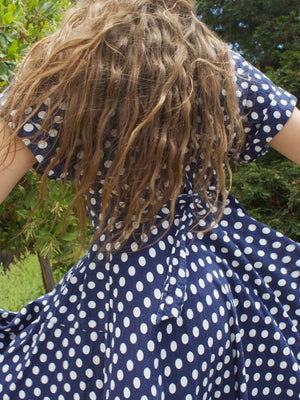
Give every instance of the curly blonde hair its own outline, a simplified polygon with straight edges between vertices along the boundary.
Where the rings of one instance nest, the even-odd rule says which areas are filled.
[[[64,123],[58,139],[58,151],[44,172],[42,182],[45,188],[48,172],[62,160],[67,173],[79,148],[81,153],[74,176],[76,187],[75,199],[70,208],[77,204],[82,230],[84,226],[85,211],[84,200],[101,178],[101,215],[94,239],[105,233],[107,242],[120,248],[139,226],[139,233],[148,232],[162,206],[167,202],[171,211],[166,218],[172,221],[177,197],[185,187],[185,172],[189,166],[194,170],[194,189],[208,205],[208,214],[217,208],[216,221],[222,213],[227,196],[225,164],[230,172],[228,158],[229,152],[239,152],[243,139],[235,91],[234,72],[226,44],[216,37],[196,16],[194,1],[182,0],[85,0],[67,12],[60,28],[52,35],[37,43],[28,54],[21,66],[5,106],[8,112],[17,107],[12,119],[16,127],[13,136],[24,123],[25,110],[30,104],[34,108],[28,119],[50,98],[49,111],[40,128],[45,132],[51,128],[51,117],[62,103],[65,109]],[[214,173],[216,178],[213,196],[208,189]],[[227,92],[222,102],[220,94],[222,90]],[[44,188],[40,197],[46,197]],[[123,229],[113,229],[121,224]]]

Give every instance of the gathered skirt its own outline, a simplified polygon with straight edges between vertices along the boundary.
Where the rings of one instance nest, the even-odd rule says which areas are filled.
[[[230,195],[223,217],[212,230],[204,234],[189,231],[193,221],[194,205],[179,200],[174,222],[164,237],[136,252],[133,241],[130,250],[107,255],[99,251],[99,243],[93,243],[88,252],[64,277],[52,292],[30,303],[18,313],[0,311],[0,400],[34,399],[55,400],[83,400],[88,399],[131,400],[207,400],[212,399],[231,400],[270,399],[291,400],[300,399],[300,335],[299,330],[300,308],[299,284],[300,274],[300,246],[272,229],[252,219]],[[153,238],[169,228],[166,221],[153,232]]]

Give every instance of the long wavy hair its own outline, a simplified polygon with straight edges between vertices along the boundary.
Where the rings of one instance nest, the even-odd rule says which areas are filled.
[[[229,153],[239,153],[243,138],[236,96],[233,66],[229,58],[227,45],[213,34],[196,16],[194,1],[184,0],[84,0],[68,11],[59,29],[52,35],[37,43],[23,61],[4,107],[4,113],[14,110],[12,118],[14,129],[11,140],[16,136],[19,128],[48,100],[49,110],[42,123],[41,130],[48,131],[59,106],[63,105],[65,112],[63,125],[59,134],[56,154],[43,174],[41,198],[46,198],[47,173],[63,160],[65,173],[71,169],[74,158],[80,152],[73,178],[76,186],[76,195],[69,209],[77,205],[82,229],[85,225],[85,200],[101,180],[100,210],[94,209],[99,218],[94,239],[105,233],[104,246],[111,251],[123,245],[130,236],[149,232],[161,207],[167,203],[171,212],[165,217],[172,222],[177,196],[184,190],[186,170],[190,167],[194,170],[194,189],[208,205],[208,214],[218,209],[216,220],[221,216],[227,197],[225,165],[230,176]],[[212,195],[208,189],[215,174],[215,188]],[[33,112],[25,115],[30,104]],[[220,91],[227,92],[221,101]]]

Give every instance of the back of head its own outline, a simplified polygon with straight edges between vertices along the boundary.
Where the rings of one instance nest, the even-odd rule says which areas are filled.
[[[147,226],[153,221],[162,205],[171,199],[171,214],[167,217],[172,219],[177,195],[181,193],[185,184],[185,170],[192,165],[194,172],[194,187],[212,206],[216,205],[221,193],[223,197],[220,208],[225,204],[225,176],[223,166],[235,134],[232,128],[238,124],[232,67],[228,55],[227,46],[214,36],[197,17],[194,10],[194,1],[148,0],[95,0],[82,2],[67,13],[61,27],[56,33],[35,46],[25,60],[13,89],[11,108],[22,97],[22,102],[15,117],[15,124],[20,126],[26,106],[34,104],[36,110],[49,97],[53,99],[53,113],[58,104],[64,104],[65,110],[64,126],[60,135],[59,151],[44,174],[63,158],[67,170],[79,145],[81,154],[75,178],[78,198],[86,195],[102,172],[101,219],[98,233],[105,231],[110,241],[124,241],[138,225]],[[212,202],[207,192],[212,170],[216,171],[218,177],[216,193]],[[123,224],[122,236],[114,238],[109,233],[115,224],[121,220]],[[223,88],[227,93],[225,104],[220,104],[220,92]],[[51,119],[48,115],[42,128],[49,129]],[[232,127],[226,131],[224,112]]]

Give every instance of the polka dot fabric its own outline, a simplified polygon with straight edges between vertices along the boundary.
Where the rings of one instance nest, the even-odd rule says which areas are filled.
[[[296,103],[295,98],[280,88],[275,86],[269,79],[240,56],[236,53],[232,53],[232,58],[236,68],[237,76],[237,95],[239,99],[241,115],[247,115],[245,125],[246,141],[244,149],[241,156],[241,162],[245,162],[254,161],[264,150],[266,146],[271,140],[282,128],[291,115]]]
[[[300,246],[281,234],[252,219],[233,197],[229,196],[223,216],[218,225],[207,233],[191,233],[190,228],[195,224],[195,215],[205,213],[205,204],[193,191],[192,179],[188,172],[186,190],[178,197],[174,222],[164,237],[157,240],[168,227],[166,222],[153,229],[151,237],[144,237],[146,247],[135,253],[136,243],[130,242],[130,251],[123,251],[107,256],[98,249],[103,237],[93,243],[88,252],[65,276],[52,292],[30,303],[18,313],[0,311],[0,398],[4,400],[26,399],[63,400],[101,399],[120,400],[206,400],[299,399],[300,387],[299,281],[300,275]],[[249,115],[246,129],[247,141],[240,157],[242,163],[255,159],[288,118],[295,104],[294,98],[274,85],[238,55],[233,54],[237,72],[237,81],[241,112]],[[52,136],[42,145],[29,143],[24,132],[19,132],[39,160],[44,157]],[[88,204],[92,218],[95,214],[97,199],[96,191],[91,190]],[[159,222],[169,211],[166,205],[157,217]],[[38,115],[32,123],[33,129],[38,129]],[[50,177],[60,178],[59,167]]]

